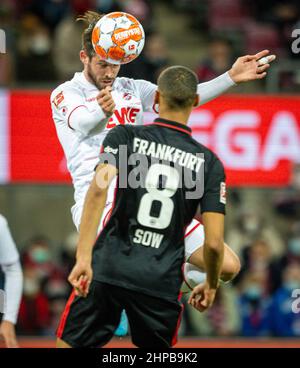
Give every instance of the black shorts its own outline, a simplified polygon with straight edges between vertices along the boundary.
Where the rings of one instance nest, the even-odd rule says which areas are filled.
[[[143,347],[147,348],[156,347],[166,348],[174,345],[177,341],[177,334],[180,323],[182,308],[181,304],[176,301],[170,301],[140,293],[120,287],[96,281],[93,281],[90,286],[90,291],[86,298],[75,296],[74,291],[71,295],[61,319],[57,332],[57,337],[73,347],[99,347],[103,346],[109,342],[119,324],[122,310],[125,310],[128,318],[131,334],[133,344],[139,347]]]

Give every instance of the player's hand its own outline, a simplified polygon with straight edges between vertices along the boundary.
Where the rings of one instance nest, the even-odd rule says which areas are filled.
[[[115,109],[115,104],[111,94],[112,88],[108,86],[106,87],[100,91],[96,98],[99,105],[100,106],[107,117],[110,117],[113,113]]]
[[[269,50],[264,50],[254,55],[248,55],[240,57],[236,60],[232,67],[229,71],[229,74],[232,80],[236,83],[251,81],[259,79],[263,79],[267,74],[266,70],[270,67],[270,63],[276,59],[276,55],[269,55]]]
[[[85,297],[88,295],[90,285],[92,281],[93,275],[93,273],[90,260],[82,261],[84,260],[77,260],[77,261],[68,278],[68,280],[72,286],[73,286],[75,291],[75,295]]]
[[[18,348],[19,346],[17,340],[15,331],[15,327],[13,323],[4,320],[0,325],[0,336],[4,339],[6,347],[9,348]]]
[[[214,301],[217,289],[212,289],[207,282],[198,285],[194,288],[189,298],[188,303],[201,312],[202,312],[211,307]]]

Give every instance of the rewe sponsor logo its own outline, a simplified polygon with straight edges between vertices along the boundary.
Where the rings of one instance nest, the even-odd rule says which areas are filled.
[[[135,123],[136,117],[138,113],[140,110],[140,108],[126,107],[124,107],[119,110],[115,110],[113,115],[109,120],[106,127],[108,129],[114,128],[117,125],[121,124],[123,125],[128,123],[132,124]]]

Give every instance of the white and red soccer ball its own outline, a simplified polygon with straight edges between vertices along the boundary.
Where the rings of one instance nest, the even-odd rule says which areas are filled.
[[[105,61],[112,64],[117,64],[119,65],[128,63],[138,57],[144,47],[145,39],[145,34],[142,26],[136,18],[129,14],[122,12],[113,12],[102,17],[96,24],[92,33],[92,43],[96,53]]]

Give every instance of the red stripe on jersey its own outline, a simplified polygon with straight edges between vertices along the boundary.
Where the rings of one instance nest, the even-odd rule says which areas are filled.
[[[155,125],[158,125],[173,129],[183,132],[191,136],[191,132],[185,129],[177,127],[178,126],[174,126],[170,124],[171,125],[167,124],[158,122],[154,122]]]
[[[199,221],[198,224],[194,226],[191,230],[189,230],[187,234],[186,232],[184,238],[188,237],[192,232],[196,230],[196,228],[198,228],[201,224]]]
[[[184,307],[183,303],[182,305],[181,303],[181,311],[178,318],[176,328],[172,339],[171,346],[174,346],[177,342],[178,337],[178,333],[180,325],[182,318]],[[181,293],[180,296],[181,298]]]
[[[62,337],[66,322],[68,316],[70,311],[70,308],[75,298],[75,291],[74,289],[70,296],[63,313],[57,330],[57,337],[60,338]]]
[[[102,223],[103,228],[104,228],[110,217],[111,216],[112,208],[110,208],[110,209],[105,216]]]
[[[76,107],[75,107],[70,113],[67,120],[67,123],[70,129],[74,130],[75,129],[71,126],[69,121],[70,119],[71,114],[78,108],[81,107],[85,107],[85,105],[80,105]]]

